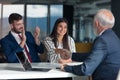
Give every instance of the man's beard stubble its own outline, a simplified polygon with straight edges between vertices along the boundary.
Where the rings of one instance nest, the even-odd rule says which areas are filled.
[[[13,27],[12,31],[18,34],[22,32],[17,30],[14,28]]]

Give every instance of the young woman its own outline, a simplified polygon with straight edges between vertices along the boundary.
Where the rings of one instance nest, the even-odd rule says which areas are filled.
[[[57,53],[56,49],[66,49],[70,51],[72,54],[72,52],[76,52],[74,40],[69,36],[68,35],[68,21],[64,18],[61,18],[57,19],[54,25],[53,30],[49,37],[46,37],[45,41],[44,39],[44,44],[47,50],[48,60],[53,63],[56,63],[61,61],[62,60],[59,53]],[[65,61],[67,61],[66,59]]]

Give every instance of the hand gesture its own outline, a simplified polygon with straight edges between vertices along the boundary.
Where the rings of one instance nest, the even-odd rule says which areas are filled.
[[[62,53],[62,49],[54,49],[56,54],[58,54]]]
[[[23,27],[21,35],[22,41],[26,42],[26,37],[24,27]]]
[[[37,27],[36,26],[34,36],[36,44],[39,45],[40,43],[39,37],[40,33],[40,29],[41,28]]]
[[[21,39],[20,46],[23,48],[26,42],[26,37],[24,27],[23,28],[21,34],[21,36],[19,36]]]
[[[67,59],[61,59],[57,62],[63,64],[67,63],[71,63],[72,62],[71,58]]]
[[[70,58],[71,55],[69,54],[71,54],[70,51],[69,51],[66,49],[55,49],[55,52],[56,54],[60,54],[61,59],[62,59],[66,60]]]
[[[34,37],[37,38],[39,38],[40,32],[40,28],[37,26],[35,29]]]
[[[62,50],[60,54],[61,59],[66,60],[70,59],[71,58],[71,54],[70,51],[69,51],[66,49],[62,49]]]
[[[66,71],[64,69],[64,67],[68,65],[66,64],[61,64],[60,70],[61,69],[62,71]]]

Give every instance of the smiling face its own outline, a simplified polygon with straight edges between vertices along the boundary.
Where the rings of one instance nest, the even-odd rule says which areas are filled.
[[[64,22],[60,22],[57,27],[57,35],[60,36],[64,36],[66,34],[67,30],[67,24]]]
[[[24,25],[23,20],[17,20],[19,21],[15,20],[14,21],[11,25],[10,23],[11,29],[12,31],[18,34],[21,33],[24,28]]]

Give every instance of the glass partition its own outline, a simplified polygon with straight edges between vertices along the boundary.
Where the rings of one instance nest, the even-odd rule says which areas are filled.
[[[50,8],[50,33],[52,31],[55,21],[59,18],[63,17],[63,5],[51,5]]]
[[[25,20],[25,24],[24,22],[26,29],[26,30],[30,31],[34,36],[34,30],[36,26],[40,27],[41,33],[43,35],[40,35],[41,40],[42,40],[51,33],[53,26],[56,20],[57,19],[63,17],[63,5],[49,5],[51,6],[47,5],[33,4],[2,4],[1,6],[0,4],[0,9],[1,13],[0,14],[1,19],[0,20],[1,20],[0,27],[1,25],[0,30],[0,38],[1,38],[8,34],[8,33],[10,29],[8,21],[8,16],[12,13],[17,13],[21,14],[24,18]]]
[[[10,29],[8,21],[8,18],[11,13],[18,13],[22,15],[23,17],[24,15],[24,5],[19,4],[15,5],[13,5],[5,4],[4,6],[3,4],[3,8],[2,19],[2,28],[1,33],[2,31],[2,37],[3,37],[8,34],[8,33]]]
[[[95,37],[94,31],[93,28],[93,18],[89,17],[78,17],[80,18],[76,20],[73,28],[75,29],[73,29],[74,33],[74,37],[76,41],[77,42],[88,43],[92,43]]]
[[[27,30],[31,31],[33,34],[34,36],[34,30],[37,25],[40,29],[41,33],[40,37],[42,41],[46,36],[47,34],[47,20],[48,6],[46,5],[27,5]]]

